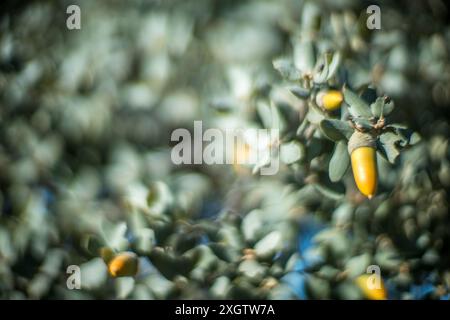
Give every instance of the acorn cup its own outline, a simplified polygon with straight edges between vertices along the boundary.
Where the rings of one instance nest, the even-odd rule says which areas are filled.
[[[348,144],[348,152],[351,158],[351,164],[355,182],[360,192],[364,195],[371,199],[375,194],[377,186],[377,173],[376,150],[376,140],[371,134],[355,131],[350,138]]]

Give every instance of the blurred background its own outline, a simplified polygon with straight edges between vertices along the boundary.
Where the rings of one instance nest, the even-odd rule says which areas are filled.
[[[448,195],[450,184],[449,114],[450,96],[450,43],[449,12],[443,1],[294,1],[135,0],[87,1],[1,1],[0,13],[0,299],[224,299],[247,298],[270,299],[374,299],[357,280],[369,265],[379,265],[383,282],[382,297],[390,299],[450,299],[450,224],[448,212]],[[316,52],[340,51],[343,58],[339,69],[353,88],[371,84],[379,94],[388,94],[396,104],[390,118],[419,132],[421,142],[403,152],[394,166],[379,160],[379,189],[376,197],[369,202],[358,193],[350,171],[340,183],[332,183],[326,178],[333,143],[316,135],[300,140],[295,135],[307,112],[307,104],[282,87],[283,81],[271,62],[278,57],[303,55],[296,42],[306,31],[311,32]],[[171,134],[176,127],[192,129],[194,120],[202,120],[206,128],[264,127],[264,108],[270,101],[279,109],[286,152],[282,149],[280,173],[271,177],[252,174],[252,167],[237,165],[174,165],[171,160]],[[98,250],[104,245],[118,252],[131,251],[138,255],[139,271],[135,277],[111,278]],[[381,8],[381,30],[366,29],[366,7],[375,3]],[[68,5],[75,4],[81,8],[81,30],[69,30],[66,25]],[[81,289],[68,290],[66,268],[72,264],[81,267]]]

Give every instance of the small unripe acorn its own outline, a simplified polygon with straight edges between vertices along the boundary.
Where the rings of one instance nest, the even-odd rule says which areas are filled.
[[[339,108],[341,105],[343,101],[343,93],[337,90],[325,90],[319,92],[316,97],[316,103],[321,107],[329,111],[333,111]]]
[[[372,300],[386,300],[387,298],[387,292],[384,285],[383,281],[380,279],[379,287],[377,288],[372,288],[368,285],[371,281],[369,278],[371,275],[364,274],[355,279],[356,284],[360,289],[366,298]]]
[[[351,159],[351,163],[354,179],[359,191],[370,199],[372,198],[376,191],[377,185],[377,173],[376,150],[375,138],[371,134],[355,131],[349,140],[348,149]]]
[[[138,259],[137,255],[131,252],[123,252],[116,255],[112,258],[108,264],[108,270],[109,274],[113,277],[118,277],[135,276],[138,271]]]

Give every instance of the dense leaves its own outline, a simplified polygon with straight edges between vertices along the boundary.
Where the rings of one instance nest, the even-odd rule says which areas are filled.
[[[448,197],[450,178],[449,126],[445,115],[450,104],[449,29],[443,18],[443,1],[417,3],[380,1],[382,30],[367,30],[364,1],[230,1],[196,0],[111,2],[80,0],[82,30],[66,30],[64,2],[32,1],[0,17],[0,299],[183,299],[204,298],[227,299],[448,299],[450,284]],[[239,160],[260,151],[264,156],[256,164],[176,165],[171,161],[171,132],[182,127],[192,133],[195,120],[202,120],[204,129],[267,128],[280,130],[279,137],[258,142],[252,135],[238,136],[245,154],[234,154]],[[371,201],[363,197],[356,187],[349,165],[348,141],[354,132],[367,133],[376,139],[378,189]],[[342,94],[345,102],[330,110],[322,106],[318,94],[331,90]],[[383,286],[375,292],[367,288],[369,266],[379,266]],[[81,290],[67,287],[70,267],[81,268]],[[273,176],[259,175],[262,168],[279,158],[279,171]],[[111,260],[121,257],[111,272]]]

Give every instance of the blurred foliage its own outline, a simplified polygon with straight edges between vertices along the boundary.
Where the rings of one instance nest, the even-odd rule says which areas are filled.
[[[450,223],[448,213],[450,162],[448,111],[450,104],[450,29],[446,21],[448,10],[441,1],[380,1],[382,30],[366,29],[366,9],[371,2],[347,0],[293,1],[215,1],[211,0],[87,1],[8,1],[1,3],[0,34],[0,298],[13,299],[164,299],[171,298],[352,299],[373,298],[360,283],[368,265],[380,265],[385,292],[377,292],[376,298],[405,299],[449,299],[450,282]],[[279,128],[281,167],[277,176],[260,176],[257,172],[262,163],[253,168],[244,165],[174,166],[170,158],[172,130],[182,127],[192,130],[194,120],[202,120],[206,128]],[[390,129],[378,140],[378,193],[369,201],[357,191],[349,166],[346,142],[352,132],[347,119],[359,128],[373,128],[372,117],[389,116]],[[112,278],[108,273],[115,256],[138,258],[138,275]],[[325,110],[315,101],[319,91],[343,90],[345,99],[340,109]],[[66,7],[74,2],[81,6],[81,30],[66,30]],[[68,265],[80,265],[82,290],[69,290],[66,285]]]

